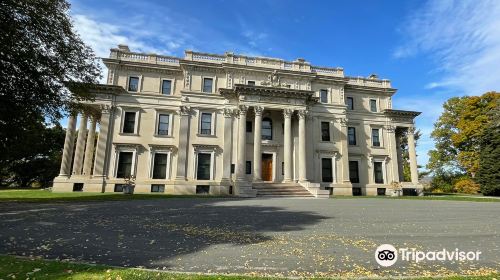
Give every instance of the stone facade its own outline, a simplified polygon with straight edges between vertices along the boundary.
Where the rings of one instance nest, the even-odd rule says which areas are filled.
[[[100,192],[120,191],[126,176],[135,180],[135,193],[156,191],[175,194],[208,193],[218,195],[256,196],[256,192],[252,185],[261,181],[298,183],[317,197],[329,192],[340,195],[373,195],[389,193],[391,182],[402,182],[402,158],[399,146],[402,133],[414,131],[414,118],[420,113],[392,109],[391,97],[396,91],[387,80],[380,80],[374,75],[367,78],[345,76],[342,68],[317,67],[302,59],[291,61],[273,58],[243,56],[230,53],[219,55],[185,51],[185,57],[181,58],[131,52],[126,45],[111,50],[110,57],[103,60],[108,69],[107,85],[95,86],[96,99],[86,105],[100,112],[94,115],[80,114],[77,140],[76,135],[77,115],[73,114],[69,119],[60,174],[54,181],[53,191],[67,191],[78,190]],[[408,137],[411,174],[411,182],[402,183],[404,187],[419,190],[415,148],[413,133],[407,133]]]

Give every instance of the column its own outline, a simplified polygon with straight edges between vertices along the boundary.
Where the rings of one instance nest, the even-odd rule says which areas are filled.
[[[232,156],[231,158],[232,150],[232,125],[234,113],[234,110],[229,108],[225,108],[223,112],[224,116],[224,132],[223,155],[223,168],[222,181],[230,182],[231,178],[231,172]]]
[[[254,181],[262,181],[262,159],[261,146],[262,132],[261,128],[262,124],[262,113],[264,108],[260,106],[256,106],[254,109],[255,113],[254,126],[254,152],[253,156],[254,160],[253,165],[253,171],[254,175],[253,177]]]
[[[71,114],[68,119],[68,124],[67,126],[65,139],[62,158],[59,176],[65,176],[69,177],[70,175],[71,162],[73,154],[74,142],[74,137],[76,126],[76,114]]]
[[[345,184],[350,184],[349,171],[349,162],[348,153],[347,124],[347,120],[346,118],[342,118],[341,120],[340,118],[341,130],[341,150],[342,172],[342,183]]]
[[[293,113],[293,109],[287,108],[283,110],[284,118],[284,182],[292,182],[292,144],[291,121],[291,117]]]
[[[178,157],[176,175],[176,180],[186,181],[186,177],[187,171],[187,159],[189,143],[189,122],[191,111],[190,106],[181,106],[178,113],[180,117],[179,134],[178,150],[177,157]]]
[[[400,180],[399,175],[398,161],[398,157],[397,152],[398,152],[397,145],[395,129],[395,127],[391,126],[387,126],[386,129],[389,142],[390,161],[392,177],[392,181],[397,182],[401,181]],[[386,182],[387,184],[391,183],[391,181],[386,178]]]
[[[236,180],[240,182],[246,181],[245,169],[246,155],[246,117],[248,106],[240,105],[239,108],[239,114],[238,137],[237,161],[236,168]]]
[[[414,184],[418,184],[418,172],[415,145],[415,141],[414,136],[415,128],[413,127],[409,127],[407,136],[408,140],[409,159],[410,163],[411,178],[411,182]]]
[[[82,173],[82,168],[84,153],[86,135],[88,115],[84,114],[85,115],[81,115],[76,146],[74,158],[72,174],[75,175],[81,175]]]
[[[106,167],[106,163],[108,151],[108,137],[109,135],[113,108],[110,106],[102,106],[98,139],[96,149],[94,167],[94,177],[106,177],[107,173]]]
[[[306,128],[305,130],[307,111],[305,110],[300,110],[299,112],[298,110],[299,122],[299,132],[298,130],[299,138],[299,153],[298,157],[299,167],[299,181],[302,182],[307,181],[307,172],[306,149]]]
[[[93,156],[94,152],[95,138],[96,122],[96,118],[95,116],[91,116],[90,121],[90,127],[87,136],[86,144],[84,161],[83,168],[83,175],[87,176],[91,176],[92,164]]]

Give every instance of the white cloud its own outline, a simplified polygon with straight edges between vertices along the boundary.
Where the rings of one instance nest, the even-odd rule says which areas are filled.
[[[425,92],[425,98],[400,98],[396,94],[394,102],[397,108],[422,111],[422,115],[417,118],[417,126],[423,133],[417,149],[419,156],[418,160],[420,164],[425,164],[428,160],[427,151],[433,148],[433,142],[429,135],[433,129],[433,124],[438,118],[442,111],[442,105],[450,96],[471,95],[478,95],[491,90],[500,90],[500,35],[500,1],[492,0],[467,0],[461,1],[442,0],[438,1],[428,1],[410,15],[400,29],[405,42],[394,51],[393,56],[400,59],[422,55],[431,58],[436,67],[431,74],[437,78],[424,86]]]
[[[416,10],[401,29],[407,42],[395,50],[394,57],[402,58],[423,53],[427,54],[436,62],[441,79],[428,84],[426,88],[430,89],[441,87],[452,89],[464,94],[477,95],[490,90],[500,90],[500,37],[500,1],[492,0],[479,1],[475,0],[454,1],[448,0],[444,1],[430,1],[423,5],[421,9]]]

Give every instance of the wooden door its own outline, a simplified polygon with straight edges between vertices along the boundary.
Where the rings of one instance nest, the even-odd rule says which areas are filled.
[[[272,159],[272,154],[262,154],[262,180],[265,181],[272,181],[273,177],[272,170],[273,172]]]

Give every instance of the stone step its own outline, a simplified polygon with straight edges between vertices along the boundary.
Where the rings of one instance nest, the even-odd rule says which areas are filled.
[[[300,185],[296,183],[255,183],[251,186],[257,191],[257,197],[280,197],[309,198],[314,197],[309,191]]]
[[[257,193],[289,193],[306,194],[310,194],[310,192],[306,190],[281,190],[271,189],[268,189],[264,190],[257,190]]]
[[[257,194],[257,197],[280,197],[284,198],[288,197],[297,198],[313,198],[314,196],[310,194],[306,195],[293,195],[289,194],[285,195],[269,194]]]

